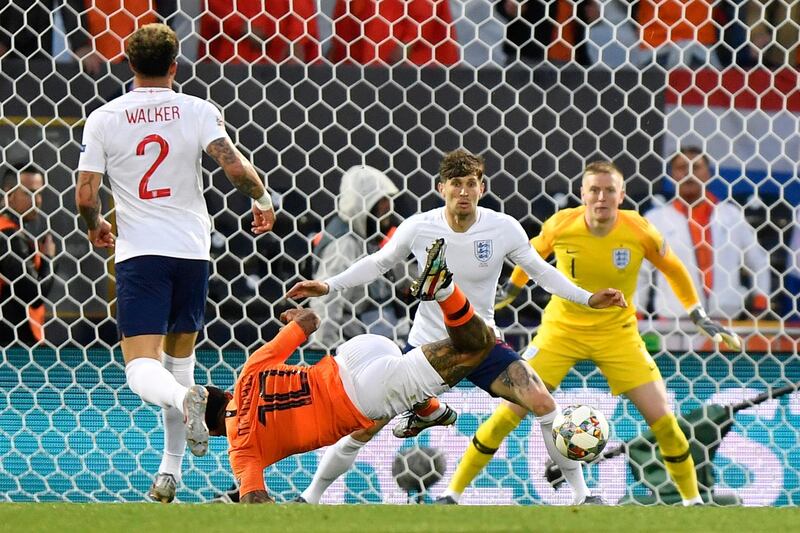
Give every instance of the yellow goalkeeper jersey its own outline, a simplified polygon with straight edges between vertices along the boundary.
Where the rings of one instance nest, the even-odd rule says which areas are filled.
[[[545,260],[554,252],[557,269],[579,286],[591,292],[607,288],[617,288],[623,292],[628,303],[628,308],[592,309],[553,295],[544,312],[542,324],[577,329],[615,329],[635,320],[633,297],[636,289],[639,269],[644,258],[648,260],[664,273],[681,302],[687,310],[699,302],[695,288],[685,267],[670,249],[659,231],[637,212],[630,210],[620,210],[615,226],[606,236],[596,236],[590,233],[585,222],[585,206],[559,211],[545,222],[539,235],[530,242]],[[517,266],[510,281],[515,285],[523,286],[529,277]]]

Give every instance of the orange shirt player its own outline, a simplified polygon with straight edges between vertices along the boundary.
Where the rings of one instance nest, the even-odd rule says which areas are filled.
[[[314,366],[292,366],[283,363],[319,325],[319,318],[309,309],[292,309],[281,314],[281,320],[287,324],[274,339],[251,355],[237,380],[233,395],[210,385],[206,417],[210,435],[228,435],[230,462],[235,476],[240,482],[241,503],[260,503],[273,501],[266,490],[263,473],[265,468],[285,457],[331,444],[356,430],[368,428],[377,420],[383,421],[409,410],[426,399],[443,393],[471,372],[486,356],[495,343],[494,333],[474,311],[471,305],[453,280],[444,260],[445,243],[439,238],[429,247],[427,264],[412,286],[412,294],[423,300],[436,299],[444,312],[449,338],[424,345],[403,355],[395,343],[385,337],[369,334],[357,336],[341,345],[336,351],[336,357],[327,356]]]

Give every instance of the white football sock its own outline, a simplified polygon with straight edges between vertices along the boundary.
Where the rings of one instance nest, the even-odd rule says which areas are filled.
[[[181,479],[181,467],[186,447],[184,415],[182,409],[164,408],[162,412],[162,419],[164,426],[164,447],[159,472],[172,474],[179,483]],[[196,359],[194,354],[183,358],[174,357],[162,352],[162,364],[175,378],[177,382],[185,387],[189,387],[195,384],[194,373]]]
[[[435,294],[435,299],[440,302],[445,300],[452,295],[455,289],[455,284],[452,280],[447,287],[440,288]]]
[[[348,471],[354,463],[359,452],[366,443],[356,440],[349,435],[344,437],[326,449],[310,485],[300,495],[309,503],[318,504],[325,491],[336,479]]]
[[[162,366],[160,361],[146,357],[139,357],[128,363],[125,368],[127,383],[131,390],[146,402],[157,405],[163,408],[172,407],[182,411],[184,398],[187,392],[187,388],[177,382],[174,376]]]
[[[567,482],[573,490],[574,499],[572,504],[581,504],[590,493],[583,475],[583,470],[580,462],[572,460],[566,457],[559,452],[552,436],[553,423],[555,418],[561,409],[556,405],[556,409],[545,415],[538,417],[543,439],[550,459],[559,466]]]

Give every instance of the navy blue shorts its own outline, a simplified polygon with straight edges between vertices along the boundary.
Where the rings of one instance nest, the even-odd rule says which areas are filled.
[[[520,355],[510,346],[506,343],[498,339],[494,347],[486,357],[466,378],[468,380],[494,397],[498,396],[491,391],[491,385],[495,379],[515,361],[522,361]],[[406,353],[416,347],[407,344],[402,353]]]
[[[188,333],[203,330],[210,266],[208,261],[149,255],[132,258],[116,264],[117,316],[118,328],[123,338],[147,334]]]

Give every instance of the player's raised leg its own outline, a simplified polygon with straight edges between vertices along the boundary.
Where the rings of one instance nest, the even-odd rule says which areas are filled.
[[[427,359],[447,385],[454,386],[475,369],[486,357],[495,341],[495,335],[482,318],[476,315],[473,307],[459,287],[452,280],[452,275],[445,262],[445,244],[443,239],[438,239],[429,247],[426,267],[412,285],[411,290],[413,294],[422,300],[436,300],[442,311],[449,338],[441,341],[425,344],[421,348]]]
[[[472,320],[474,310],[460,289],[450,282],[451,275],[447,269],[445,261],[445,245],[442,238],[433,243],[429,250],[427,262],[420,276],[411,287],[412,294],[422,300],[437,300],[442,309],[452,348],[461,356],[466,356],[482,346],[486,338],[485,324],[481,319]],[[413,410],[406,413],[393,429],[393,434],[401,439],[415,436],[427,428],[439,425],[453,425],[457,419],[457,413],[445,404],[435,410],[434,405],[439,405],[438,400],[431,399],[424,403],[416,405]],[[436,360],[440,343],[433,343],[424,350],[434,368],[448,363],[441,360]],[[441,368],[444,373],[453,373],[453,368]],[[453,377],[460,381],[465,375],[458,374]]]
[[[436,398],[429,398],[413,406],[413,410],[407,411],[393,428],[393,435],[399,438],[410,438],[418,435],[427,428],[437,426],[446,426],[454,424],[457,419],[457,413],[452,408],[442,403]],[[423,301],[434,300],[435,287],[437,283],[444,287],[439,297],[446,298],[451,295],[450,286],[450,274],[446,279],[441,277],[446,266],[444,253],[446,248],[443,239],[438,239],[428,250],[427,260],[420,275],[411,288],[412,295]],[[451,299],[452,313],[460,312],[461,298]]]
[[[427,344],[421,347],[422,353],[444,382],[451,386],[461,380],[485,357],[494,341],[494,334],[480,317],[476,315],[472,306],[458,287],[452,281],[452,276],[444,260],[445,246],[443,239],[439,239],[429,247],[426,265],[412,286],[412,293],[421,299],[428,300],[436,299],[442,309],[450,338],[436,343]],[[309,503],[319,503],[323,493],[335,480],[349,470],[361,449],[387,422],[379,422],[372,428],[356,432],[342,439],[327,449],[310,485],[303,491],[298,501]],[[426,424],[426,428],[437,424]]]

